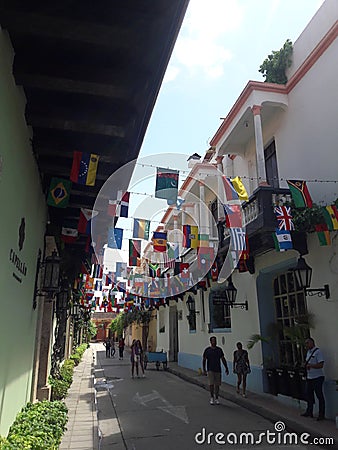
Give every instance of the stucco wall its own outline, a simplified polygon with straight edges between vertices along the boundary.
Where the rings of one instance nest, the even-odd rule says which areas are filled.
[[[25,104],[25,97],[20,87],[16,86],[12,74],[13,52],[6,34],[1,30],[0,37],[0,152],[2,169],[0,175],[0,202],[2,209],[0,216],[0,259],[1,263],[0,280],[0,302],[1,306],[0,323],[0,351],[1,359],[0,382],[0,433],[5,435],[17,412],[30,400],[37,311],[32,309],[37,256],[39,248],[43,251],[46,210],[38,172],[30,144],[30,132],[26,125],[24,116]],[[25,221],[25,237],[22,249],[19,249],[19,229],[22,217]],[[21,273],[9,258],[15,254],[21,262],[21,268],[26,267],[26,274]]]

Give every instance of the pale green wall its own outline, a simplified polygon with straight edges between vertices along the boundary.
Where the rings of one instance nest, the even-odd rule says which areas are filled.
[[[46,210],[45,200],[41,189],[38,170],[30,146],[30,131],[26,126],[24,114],[25,106],[25,97],[21,88],[16,86],[12,74],[13,51],[5,31],[0,31],[0,162],[2,159],[2,173],[0,173],[0,304],[1,311],[0,316],[0,434],[5,435],[16,414],[26,402],[30,400],[37,314],[32,308],[37,256],[39,247],[43,250]],[[13,277],[13,272],[20,276],[20,274],[9,259],[11,248],[27,266],[27,275],[22,277],[22,284]],[[21,252],[18,246],[19,228],[22,216],[26,219],[25,240]]]

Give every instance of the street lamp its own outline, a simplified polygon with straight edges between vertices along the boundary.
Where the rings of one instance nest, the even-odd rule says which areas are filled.
[[[312,295],[317,295],[320,297],[325,295],[325,298],[328,299],[330,298],[330,294],[329,285],[325,284],[323,288],[310,289],[312,274],[312,269],[306,262],[302,255],[300,256],[297,262],[297,264],[292,270],[294,273],[298,284],[301,289],[304,290],[305,295],[314,296]]]
[[[231,276],[228,278],[228,282],[227,286],[224,287],[225,295],[228,304],[229,303],[231,305],[235,303],[237,295],[237,289],[233,284]]]
[[[69,291],[67,290],[63,290],[58,294],[56,304],[56,314],[58,315],[62,313],[67,311],[69,307],[68,298]]]
[[[57,254],[57,253],[54,249],[51,256],[46,257],[44,261],[40,260],[42,259],[41,250],[39,250],[37,261],[36,271],[35,276],[35,281],[33,303],[33,309],[36,309],[37,305],[37,296],[43,296],[49,299],[53,299],[59,290],[59,284],[60,262],[61,258]],[[44,269],[41,284],[41,289],[38,288],[39,274],[41,269]]]
[[[44,262],[40,264],[44,267],[44,271],[42,283],[42,291],[43,291],[54,296],[59,290],[59,282],[60,262],[61,258],[58,256],[56,251],[54,250],[51,256],[46,257]]]

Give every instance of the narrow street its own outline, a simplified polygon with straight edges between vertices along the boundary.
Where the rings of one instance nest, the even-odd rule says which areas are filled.
[[[99,448],[103,450],[110,449],[146,450],[152,448],[164,450],[195,449],[199,448],[218,449],[231,446],[238,448],[251,448],[255,446],[251,442],[234,445],[237,435],[239,443],[240,433],[252,432],[257,440],[259,434],[268,431],[275,432],[274,423],[236,404],[221,398],[220,405],[210,405],[208,392],[200,387],[182,380],[169,372],[163,371],[162,367],[157,372],[154,364],[148,365],[145,378],[131,378],[131,368],[129,352],[125,352],[123,361],[119,360],[118,355],[113,358],[106,358],[102,344],[95,344],[95,377],[97,401],[99,433],[102,433]],[[217,433],[232,434],[232,443],[221,443],[226,437],[219,436],[215,442]],[[277,448],[311,448],[305,445],[284,445],[281,441]],[[256,445],[261,449],[272,448],[264,436],[261,445]],[[194,440],[197,434],[198,443]],[[201,430],[205,429],[205,435]],[[208,444],[208,434],[210,439]]]

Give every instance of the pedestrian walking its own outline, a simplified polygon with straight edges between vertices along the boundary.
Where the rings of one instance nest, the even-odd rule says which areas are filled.
[[[119,340],[118,344],[119,354],[119,360],[123,360],[124,346],[125,346],[124,342],[124,338],[122,336]]]
[[[226,375],[229,375],[229,372],[226,360],[222,349],[216,345],[218,340],[213,335],[210,339],[210,346],[205,349],[203,355],[203,373],[208,376],[209,385],[210,391],[210,405],[219,404],[219,388],[221,384],[221,360],[225,368]]]
[[[109,359],[110,355],[111,343],[109,338],[105,338],[107,339],[103,342],[104,347],[105,345],[106,353],[106,357],[108,357]]]
[[[115,347],[115,343],[114,338],[111,338],[111,355],[114,359],[116,351]]]
[[[247,374],[251,372],[248,354],[247,350],[244,350],[241,342],[236,343],[237,350],[234,351],[233,358],[233,373],[237,374],[237,386],[236,393],[240,394],[241,385],[243,382],[242,391],[242,396],[246,398],[246,382]]]
[[[135,347],[136,341],[137,340],[133,339],[131,347],[131,358],[130,356],[131,364],[131,370],[132,378],[134,378],[135,362]]]
[[[301,415],[304,417],[313,417],[313,409],[315,402],[314,392],[316,394],[319,405],[319,409],[317,421],[325,420],[325,401],[323,393],[324,374],[323,370],[324,364],[324,358],[320,349],[315,346],[315,341],[310,337],[306,339],[305,343],[307,351],[305,366],[307,377],[307,410]]]
[[[141,369],[143,378],[145,377],[143,359],[143,349],[140,340],[137,340],[135,344],[135,350],[134,348],[135,358],[135,364],[137,377],[139,377],[139,364]]]

